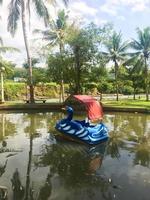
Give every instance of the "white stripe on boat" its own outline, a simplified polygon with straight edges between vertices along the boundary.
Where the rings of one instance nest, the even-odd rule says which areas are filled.
[[[84,130],[84,128],[82,128],[82,129],[76,132],[76,136],[77,135],[83,132]]]
[[[69,130],[71,131],[67,131],[67,133],[72,134],[76,133],[75,132],[75,130]]]
[[[70,124],[69,126],[67,126],[64,128],[62,129],[66,131],[70,129],[71,128]]]
[[[87,135],[88,131],[84,131],[81,135],[78,135],[78,137],[83,137]]]
[[[66,122],[65,124],[60,124],[61,127],[65,127],[66,126]]]
[[[81,139],[88,141],[89,139],[89,137],[87,136]]]

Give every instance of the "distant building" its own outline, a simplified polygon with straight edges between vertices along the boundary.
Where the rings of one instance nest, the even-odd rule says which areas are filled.
[[[24,78],[18,77],[14,77],[14,82],[26,82],[26,79]]]

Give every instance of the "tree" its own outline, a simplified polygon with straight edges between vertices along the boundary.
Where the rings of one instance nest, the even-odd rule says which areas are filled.
[[[137,28],[137,34],[138,38],[137,40],[133,39],[131,43],[131,47],[137,52],[134,52],[132,55],[132,59],[131,57],[130,62],[133,61],[137,62],[135,64],[135,65],[139,65],[140,64],[143,68],[145,84],[145,88],[146,98],[147,102],[149,99],[149,84],[150,82],[149,77],[148,66],[148,62],[150,58],[150,27],[144,28],[146,29],[140,30],[141,29]]]
[[[119,33],[114,32],[112,36],[109,41],[104,43],[105,46],[107,51],[101,53],[108,59],[108,63],[109,61],[113,61],[114,65],[115,76],[116,92],[117,96],[116,97],[117,102],[118,100],[119,92],[118,77],[118,72],[120,63],[126,60],[126,56],[128,55],[130,55],[126,52],[129,47],[129,42],[125,41],[126,42],[122,42],[122,36],[121,32]]]
[[[0,45],[0,69],[1,85],[1,103],[4,103],[5,102],[4,97],[4,79],[3,81],[4,77],[4,73],[10,71],[10,67],[11,63],[9,62],[4,61],[2,57],[2,53],[4,53],[8,51],[12,52],[13,51],[20,51],[17,49],[12,47],[4,46],[3,47],[3,42],[1,38]]]
[[[88,76],[91,71],[92,66],[93,68],[99,65],[99,61],[98,57],[100,52],[100,48],[102,44],[102,41],[106,41],[109,38],[111,31],[109,31],[111,26],[110,25],[106,25],[102,27],[99,27],[94,24],[95,23],[91,23],[85,27],[81,28],[75,27],[72,31],[68,38],[69,50],[71,53],[73,60],[74,58],[74,63],[73,67],[75,72],[74,75],[75,83],[75,87],[74,92],[77,93],[81,93],[82,84]]]
[[[67,16],[64,10],[62,10],[58,12],[58,15],[56,20],[51,20],[48,25],[48,29],[43,31],[38,29],[37,29],[33,32],[38,33],[39,33],[43,35],[43,39],[48,42],[47,43],[46,47],[47,46],[48,48],[57,47],[58,45],[59,49],[59,54],[60,52],[62,63],[61,61],[60,65],[61,70],[59,76],[61,77],[60,84],[61,89],[60,90],[60,102],[62,97],[62,101],[64,101],[64,88],[63,83],[64,77],[63,70],[61,66],[63,62],[64,46],[67,36],[68,25],[67,24],[68,14]]]
[[[1,103],[4,103],[5,102],[4,95],[4,74],[5,72],[6,74],[9,69],[9,63],[3,60],[2,59],[1,57],[0,62],[0,70],[1,84]]]
[[[73,69],[75,73],[74,74],[75,85],[74,92],[76,94],[82,93],[81,84],[81,80],[83,80],[83,76],[84,76],[87,70],[90,66],[92,64],[92,60],[97,49],[93,42],[93,38],[88,31],[89,30],[83,29],[76,29],[72,35],[69,39],[68,41],[70,49],[71,54],[74,61]]]
[[[139,89],[144,89],[144,85],[143,82],[144,84],[143,72],[141,66],[141,62],[137,62],[137,61],[135,58],[130,65],[131,66],[126,66],[127,72],[128,72],[128,76],[127,79],[132,81],[133,85],[133,97],[134,101],[136,99],[135,95],[139,92]]]
[[[30,102],[33,103],[34,101],[34,91],[33,82],[32,69],[32,65],[30,52],[29,41],[27,35],[27,23],[26,18],[28,13],[29,20],[30,18],[30,11],[31,5],[34,5],[36,12],[40,18],[41,17],[44,18],[45,23],[47,24],[49,19],[49,16],[47,8],[45,4],[45,1],[41,0],[11,0],[10,4],[9,5],[8,27],[8,31],[14,36],[14,35],[16,31],[19,19],[21,18],[22,24],[22,28],[23,32],[24,40],[26,51],[29,68],[30,88]],[[65,4],[69,1],[66,0],[62,0]],[[54,2],[54,0],[50,1],[48,0],[46,1],[50,3]]]

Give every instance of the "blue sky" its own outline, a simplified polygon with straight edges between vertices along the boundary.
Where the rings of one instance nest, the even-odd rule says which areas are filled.
[[[95,15],[93,10],[93,15],[86,16],[90,21],[94,21],[99,23],[99,24],[107,22],[112,22],[114,25],[114,29],[118,31],[120,31],[121,30],[123,35],[125,39],[130,39],[128,38],[136,37],[136,28],[139,27],[142,29],[147,26],[150,26],[150,20],[149,22],[150,14],[150,0],[92,0],[78,0],[75,2],[79,4],[77,5],[85,5],[88,7],[87,14],[91,10],[95,9]]]
[[[136,26],[142,29],[147,26],[150,26],[150,0],[70,0],[69,6],[68,6],[67,10],[70,10],[70,17],[76,20],[76,21],[93,22],[98,25],[102,25],[108,22],[114,23],[114,29],[117,31],[122,31],[123,36],[125,40],[132,38],[136,38]],[[21,49],[21,53],[7,54],[6,57],[14,62],[19,66],[22,64],[26,57],[23,39],[22,35],[21,24],[19,24],[18,30],[14,38],[11,37],[9,33],[7,33],[7,26],[8,4],[11,0],[6,0],[3,5],[0,9],[0,15],[2,16],[2,20],[0,22],[0,35],[3,39],[5,45],[17,47]],[[32,40],[35,36],[32,35],[32,30],[36,28],[44,28],[42,20],[39,20],[33,13],[31,24],[32,26],[28,37]],[[36,51],[38,44],[31,44],[32,53],[36,55]],[[54,17],[58,9],[54,9],[50,6],[49,9]]]

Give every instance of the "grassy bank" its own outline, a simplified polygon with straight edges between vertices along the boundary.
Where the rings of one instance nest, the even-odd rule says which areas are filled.
[[[150,101],[140,100],[135,100],[127,99],[125,100],[118,100],[120,101],[112,100],[106,100],[102,101],[103,105],[107,107],[114,107],[118,108],[116,107],[120,108],[118,107],[123,108],[137,108],[150,109]]]
[[[119,100],[118,102],[115,100],[104,100],[102,101],[104,109],[110,111],[116,111],[135,112],[137,109],[137,112],[140,112],[140,110],[143,112],[147,112],[147,110],[149,114],[150,110],[150,100],[149,102],[142,100],[132,100],[127,99],[125,100]],[[0,110],[7,110],[8,107],[8,110],[12,108],[13,110],[18,109],[33,109],[31,108],[38,109],[44,109],[48,108],[55,110],[55,107],[57,111],[62,105],[63,104],[60,104],[58,99],[50,99],[45,102],[47,103],[37,102],[34,104],[28,104],[23,101],[8,101],[3,104],[0,104]]]

